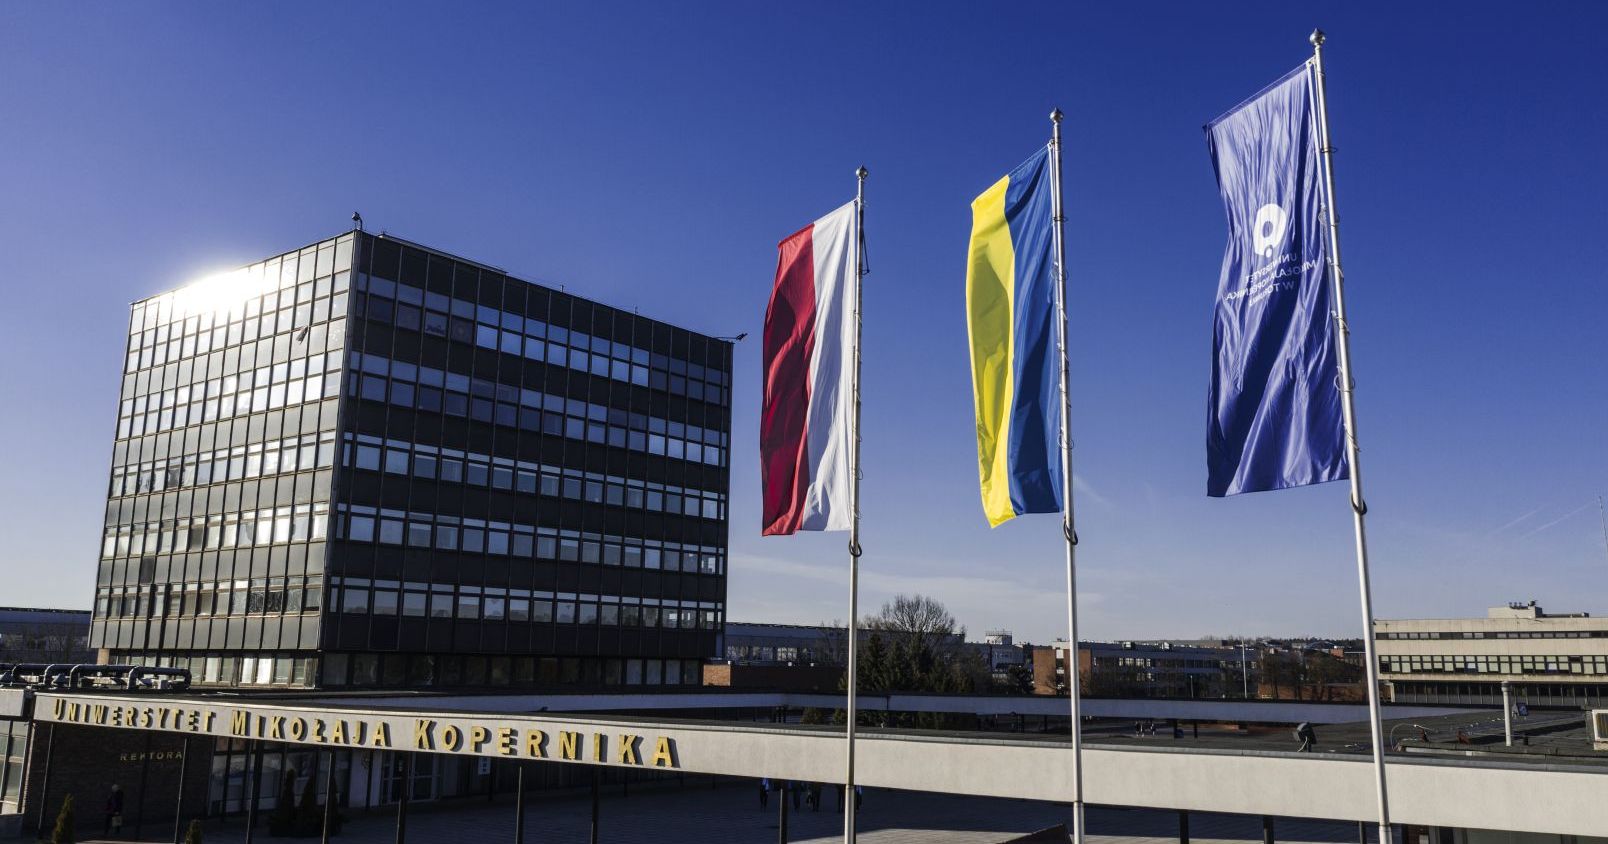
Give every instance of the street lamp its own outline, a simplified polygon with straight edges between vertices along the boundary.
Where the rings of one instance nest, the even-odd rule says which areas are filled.
[[[1248,670],[1246,658],[1246,652],[1248,645],[1242,641],[1239,645],[1241,652],[1242,674],[1242,697],[1248,700]]]

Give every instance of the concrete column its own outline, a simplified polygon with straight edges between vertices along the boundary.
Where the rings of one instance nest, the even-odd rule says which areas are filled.
[[[1179,836],[1179,840],[1180,844],[1190,844],[1190,839],[1189,812],[1186,810],[1178,810]]]

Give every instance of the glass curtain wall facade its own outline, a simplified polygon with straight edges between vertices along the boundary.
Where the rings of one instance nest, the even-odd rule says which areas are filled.
[[[695,684],[724,622],[731,383],[731,344],[507,276],[500,271],[399,240],[358,232],[252,266],[203,296],[188,288],[134,304],[92,639],[114,659],[190,667],[198,683],[250,686],[526,686]]]

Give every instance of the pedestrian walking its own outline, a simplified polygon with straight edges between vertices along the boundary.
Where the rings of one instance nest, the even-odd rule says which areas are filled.
[[[821,806],[821,783],[812,781],[809,785],[809,799],[812,810],[819,813]]]
[[[759,785],[759,802],[762,810],[768,807],[768,801],[771,788],[771,781],[767,778],[761,778]]]
[[[844,810],[844,785],[841,783],[835,783],[837,806],[837,811],[841,814]]]
[[[863,786],[857,784],[855,787],[854,799],[857,812],[861,808],[863,801]]]
[[[116,837],[120,834],[124,804],[124,795],[119,785],[113,784],[104,806],[104,823],[103,834],[109,837]]]
[[[801,784],[795,781],[789,781],[786,786],[786,792],[790,797],[793,810],[797,811],[800,807],[802,798],[801,791],[802,791]]]

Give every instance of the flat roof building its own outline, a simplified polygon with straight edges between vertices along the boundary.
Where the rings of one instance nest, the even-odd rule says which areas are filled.
[[[1083,694],[1107,697],[1145,697],[1208,698],[1225,696],[1229,687],[1230,671],[1238,673],[1240,656],[1237,649],[1179,645],[1165,641],[1153,642],[1123,641],[1119,642],[1080,642],[1077,647],[1078,669]],[[1067,641],[1058,639],[1051,646],[1033,648],[1031,661],[1034,694],[1068,694],[1066,661]]]
[[[732,354],[730,343],[509,276],[503,271],[389,236],[355,231],[132,304],[91,636],[103,660],[189,667],[197,684],[251,687],[376,687],[696,684],[703,658],[714,656],[725,610]]]
[[[0,607],[0,665],[22,663],[74,663],[94,661],[94,653],[88,646],[91,612],[83,610],[36,608]]]
[[[1381,678],[1387,685],[1392,700],[1400,702],[1502,705],[1501,682],[1509,681],[1514,699],[1535,706],[1590,707],[1608,706],[1608,618],[1597,618],[1585,613],[1547,613],[1533,601],[1490,608],[1485,618],[1376,620],[1376,642]]]

